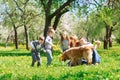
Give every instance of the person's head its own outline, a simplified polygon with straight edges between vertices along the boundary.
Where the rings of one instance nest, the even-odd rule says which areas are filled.
[[[83,38],[80,38],[80,45],[85,45],[83,44],[87,43],[87,39],[85,37],[81,37]]]
[[[44,41],[44,37],[40,36],[38,40],[40,44],[43,44]]]
[[[51,27],[49,27],[48,34],[50,37],[53,37],[54,33],[55,35],[55,30]]]
[[[74,40],[74,42],[77,42],[78,41],[78,37],[74,34],[72,36]]]
[[[70,47],[79,46],[79,42],[78,37],[74,34],[73,33],[70,37]]]
[[[65,40],[63,39],[69,40],[68,33],[65,31],[61,33],[61,41]]]
[[[74,42],[74,37],[72,36],[70,36],[70,41],[73,42]]]

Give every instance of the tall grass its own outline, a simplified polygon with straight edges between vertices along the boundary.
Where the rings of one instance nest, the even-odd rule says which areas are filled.
[[[72,67],[67,67],[66,64],[59,61],[59,55],[61,54],[60,50],[58,46],[57,45],[55,49],[53,52],[53,60],[51,66],[47,67],[46,66],[46,58],[45,53],[41,52],[42,65],[39,67],[35,66],[37,65],[36,63],[34,67],[29,66],[31,65],[31,56],[30,51],[27,51],[23,49],[14,50],[12,47],[7,50],[8,49],[2,47],[1,46],[2,50],[0,48],[0,80],[119,80],[120,78],[120,45],[116,44],[114,44],[112,48],[110,48],[107,50],[102,49],[102,46],[98,51],[101,57],[101,63],[98,65],[93,65],[87,66],[89,65],[83,65]]]

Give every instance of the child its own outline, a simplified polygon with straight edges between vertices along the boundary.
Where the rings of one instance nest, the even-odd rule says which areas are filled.
[[[41,65],[40,54],[40,50],[42,47],[42,45],[44,41],[44,37],[39,37],[39,39],[35,41],[33,41],[31,42],[32,50],[31,49],[32,57],[32,62],[31,66],[33,67],[36,61],[38,61],[37,66],[39,67]]]
[[[63,52],[68,49],[70,48],[70,44],[68,35],[66,31],[64,31],[61,35],[61,45],[60,46]]]
[[[76,47],[80,46],[78,38],[76,35],[72,35],[71,37],[70,35],[70,49],[72,47]]]
[[[55,33],[54,29],[50,27],[48,31],[47,38],[46,36],[45,43],[45,47],[47,58],[47,66],[49,66],[51,64],[52,60],[52,46],[53,48],[52,38]]]
[[[100,57],[96,49],[95,50],[94,48],[93,53],[92,63],[98,65],[96,64],[100,63]],[[92,46],[94,45],[87,41],[88,40],[84,37],[82,37],[80,40],[81,49],[82,48],[86,46]],[[83,63],[86,61],[82,60],[82,64]]]

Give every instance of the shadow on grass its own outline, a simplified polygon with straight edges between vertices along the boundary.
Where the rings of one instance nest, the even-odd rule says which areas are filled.
[[[14,46],[14,43],[6,43],[8,44],[4,43],[0,43],[0,46],[3,47],[10,47]]]
[[[22,52],[24,53],[19,52],[15,53],[3,51],[0,51],[0,56],[31,56],[31,54],[30,53],[26,53]]]
[[[9,51],[0,51],[0,56],[31,56],[31,51],[27,51],[17,50],[11,50]],[[56,56],[60,54],[60,53],[59,49],[57,52],[57,50],[52,52],[54,57],[55,56]],[[46,52],[45,54],[42,50],[40,53],[41,56],[46,56]]]
[[[8,73],[10,74],[5,74],[0,76],[0,80],[9,80],[7,79],[11,80],[12,76],[12,73]]]

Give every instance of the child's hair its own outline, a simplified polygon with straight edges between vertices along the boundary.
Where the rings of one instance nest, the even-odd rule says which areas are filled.
[[[81,39],[85,39],[83,40],[88,41],[86,37],[82,36],[84,37],[79,38]]]
[[[61,44],[64,39],[63,36],[64,33],[66,36],[66,40],[70,41],[69,40],[69,37],[66,31],[65,31],[60,34],[61,36]]]
[[[44,41],[44,37],[43,36],[39,36],[39,39],[37,40],[41,40]]]
[[[50,26],[48,30],[48,33],[51,33],[49,32],[55,33],[55,32],[54,28]]]
[[[88,41],[86,37],[81,37],[79,43],[80,41],[80,46],[81,44],[82,46],[81,41],[84,40],[87,42]]]
[[[70,36],[70,39],[76,41],[78,40],[78,37],[74,34]]]
[[[74,34],[70,36],[70,47],[74,47],[75,45],[75,47],[79,46],[79,42],[78,37]]]

